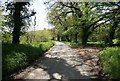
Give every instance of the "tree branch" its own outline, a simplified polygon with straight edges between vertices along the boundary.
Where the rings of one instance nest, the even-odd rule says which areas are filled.
[[[89,25],[88,28],[89,28],[94,25],[98,22],[102,20],[103,20],[104,17],[103,17],[98,20]]]
[[[22,19],[28,18],[35,15],[37,13],[35,12],[30,13],[32,14],[22,17]]]
[[[116,3],[118,3],[119,4],[115,4],[115,2],[109,2],[113,5],[117,5],[116,6],[120,7],[119,3],[120,5],[120,1]]]
[[[64,2],[59,2],[61,5],[69,8],[74,8],[75,10],[82,11],[80,9],[73,6],[69,6],[62,3]]]

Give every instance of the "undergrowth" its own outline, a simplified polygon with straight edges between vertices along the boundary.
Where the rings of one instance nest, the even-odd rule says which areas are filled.
[[[110,78],[111,79],[120,79],[120,47],[107,47],[107,48],[100,52],[100,61],[102,65],[103,69],[103,72],[107,74]]]
[[[2,68],[3,74],[2,72],[3,79],[11,75],[11,74],[20,70],[23,68],[24,68],[32,63],[38,58],[43,55],[43,53],[49,49],[50,47],[54,45],[54,42],[52,41],[50,42],[43,42],[37,43],[39,42],[33,43],[29,44],[31,45],[23,44],[19,44],[21,45],[15,44],[2,44]]]

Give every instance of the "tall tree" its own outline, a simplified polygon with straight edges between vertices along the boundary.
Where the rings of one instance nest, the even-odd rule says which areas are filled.
[[[71,32],[67,32],[71,30],[70,29],[74,30],[74,32],[76,32],[74,36],[75,38],[76,39],[77,39],[77,35],[80,34],[80,38],[83,45],[86,45],[89,37],[93,32],[93,31],[101,25],[105,23],[108,24],[113,24],[108,26],[110,26],[110,30],[108,36],[109,39],[107,39],[109,43],[113,43],[111,42],[114,37],[114,35],[115,31],[119,24],[119,20],[120,16],[119,17],[120,9],[120,3],[118,2],[112,3],[114,2],[105,2],[107,3],[101,2],[102,3],[94,2],[77,2],[70,1],[72,2],[51,2],[55,4],[53,4],[49,6],[49,11],[48,13],[52,15],[48,15],[49,22],[56,27],[60,27],[58,28],[61,29],[64,34],[69,35],[70,33],[74,34]],[[72,19],[74,20],[70,20],[70,16],[73,16],[73,15],[76,17]],[[74,23],[70,22],[72,21],[76,21]],[[68,38],[70,37],[66,36],[68,40]],[[79,30],[80,31],[75,31],[75,30]],[[59,31],[58,29],[57,31]],[[59,36],[59,33],[58,34]]]
[[[68,27],[70,27],[70,25],[75,28],[73,29],[76,30],[76,29],[81,31],[81,38],[82,44],[86,44],[88,39],[88,38],[94,29],[98,27],[101,23],[99,24],[98,22],[103,20],[103,17],[100,17],[99,13],[100,15],[100,13],[96,8],[96,4],[94,3],[89,3],[81,2],[83,3],[79,2],[81,3],[72,2],[66,3],[68,2],[58,2],[56,3],[52,6],[50,11],[52,12],[58,13],[57,16],[53,14],[52,15],[52,17],[55,17],[51,19],[51,17],[51,16],[48,16],[51,20],[50,21],[58,23],[58,22],[55,22],[59,20],[60,21],[59,23],[65,27],[66,28],[67,26],[67,29],[69,29]],[[73,24],[69,23],[69,25],[65,22],[68,20],[70,19],[66,19],[66,18],[70,16],[70,15],[74,15],[76,18],[75,17],[73,21],[72,19],[73,22],[75,20],[77,22]],[[76,40],[77,38],[78,33],[76,31],[73,32],[76,32],[75,35]],[[53,12],[52,10],[53,8],[54,10]],[[57,10],[56,12],[55,10],[56,8]],[[64,22],[66,23],[66,24],[62,23]],[[54,25],[53,22],[52,24]],[[65,21],[65,19],[67,20]],[[76,41],[77,43],[77,40]]]
[[[35,15],[35,12],[33,11],[31,12],[29,11],[27,6],[30,6],[30,3],[28,2],[6,2],[6,6],[5,4],[6,8],[7,9],[5,9],[8,14],[7,18],[8,16],[8,23],[7,21],[8,26],[12,28],[13,29],[12,34],[13,35],[12,42],[14,44],[19,44],[20,42],[20,40],[19,39],[23,28],[24,29],[27,27],[26,22],[27,24],[26,19],[29,23],[30,20],[30,17]]]

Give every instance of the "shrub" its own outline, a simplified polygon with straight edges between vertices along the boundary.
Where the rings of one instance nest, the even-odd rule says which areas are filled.
[[[110,76],[111,79],[120,79],[120,47],[109,47],[100,52],[100,61],[103,67],[103,71]]]
[[[120,40],[116,39],[112,40],[113,42],[113,44],[120,44]]]
[[[52,42],[44,42],[42,43],[41,43],[39,47],[44,50],[43,51],[43,52],[48,50],[49,48],[49,47],[53,46],[54,42],[50,43]]]
[[[15,70],[17,70],[17,68],[21,68],[27,64],[27,57],[24,53],[20,53],[14,52],[8,55],[6,55],[5,63],[6,63],[7,70],[11,72],[10,73]]]
[[[2,58],[3,56],[2,60],[3,59],[2,63],[2,67],[3,69],[2,68],[3,73],[2,76],[3,74],[3,79],[7,77],[13,73],[18,71],[22,69],[23,68],[24,68],[32,63],[37,59],[46,51],[52,46],[54,45],[54,42],[52,41],[48,42],[46,42],[34,43],[30,44],[32,45],[20,44],[21,45],[15,44],[3,44],[2,47]]]

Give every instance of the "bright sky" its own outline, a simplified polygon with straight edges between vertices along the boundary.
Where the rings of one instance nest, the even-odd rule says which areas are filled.
[[[32,4],[34,5],[29,6],[36,11],[34,12],[37,12],[36,15],[36,23],[35,30],[41,30],[45,28],[48,28],[46,29],[50,28],[50,27],[47,22],[47,16],[46,18],[47,12],[47,10],[45,4],[44,6],[44,1],[46,0],[32,0]],[[0,0],[0,5],[2,1],[3,3],[8,0]],[[30,27],[30,30],[33,30],[34,28],[35,27]],[[34,17],[33,16],[33,18],[34,18]]]
[[[47,29],[51,27],[49,25],[48,27],[47,19],[46,14],[47,16],[47,12],[46,7],[43,2],[43,0],[33,0],[33,5],[31,7],[37,12],[36,15],[36,25],[35,30],[40,30],[46,28],[47,28]],[[34,29],[34,27],[31,28]]]

